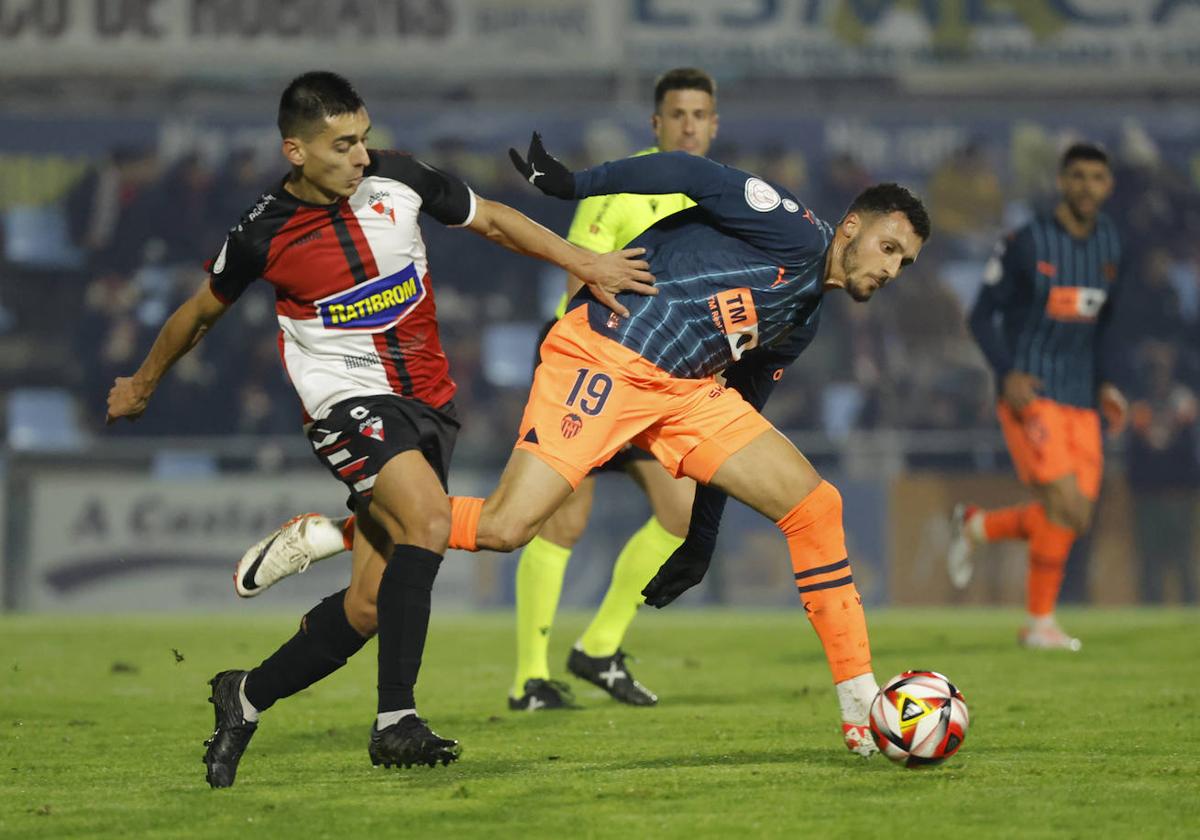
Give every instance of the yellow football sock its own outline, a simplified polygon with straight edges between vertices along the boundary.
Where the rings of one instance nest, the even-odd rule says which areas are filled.
[[[548,679],[549,673],[547,653],[551,628],[558,603],[567,563],[572,551],[536,536],[523,550],[519,558],[516,576],[516,618],[517,664],[512,693],[513,697],[522,697],[526,680],[535,678]]]
[[[672,553],[684,541],[667,530],[652,516],[641,529],[630,538],[616,560],[610,586],[594,618],[577,643],[588,656],[598,657],[611,655],[616,652],[639,606],[643,603],[642,590]]]

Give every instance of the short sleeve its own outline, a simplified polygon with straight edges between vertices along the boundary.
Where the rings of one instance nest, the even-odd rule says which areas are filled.
[[[474,217],[476,209],[476,198],[472,190],[458,178],[406,154],[372,150],[366,175],[390,178],[406,184],[414,190],[421,199],[421,211],[447,226],[458,227],[469,225]]]
[[[241,224],[229,231],[224,242],[216,255],[204,264],[210,275],[210,286],[213,294],[227,306],[238,299],[248,286],[261,276],[265,265],[265,260],[257,254],[245,234],[245,227]]]

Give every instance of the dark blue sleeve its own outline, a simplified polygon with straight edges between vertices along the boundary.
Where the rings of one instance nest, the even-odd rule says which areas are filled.
[[[1127,259],[1123,256],[1118,267],[1116,279],[1111,286],[1104,304],[1098,316],[1094,344],[1096,383],[1097,387],[1107,383],[1116,384],[1126,380],[1125,369],[1128,362],[1125,351],[1129,348],[1120,338],[1119,331],[1113,327],[1115,313],[1119,310],[1122,297],[1129,284]]]
[[[825,243],[811,213],[788,191],[749,173],[683,152],[673,152],[639,156],[606,163],[575,173],[575,198],[618,193],[655,194],[684,193],[714,217],[718,224],[747,242],[780,258],[782,264],[792,264],[825,250]]]
[[[1026,227],[1002,240],[985,266],[982,287],[969,315],[969,327],[982,352],[992,368],[998,388],[1005,375],[1013,368],[1013,356],[1005,338],[1002,322],[1006,309],[1016,296],[1018,287],[1029,282],[1028,276],[1032,261],[1032,236],[1030,228]]]
[[[728,367],[724,374],[726,386],[736,391],[757,410],[761,412],[787,366],[796,359],[812,339],[815,332],[811,327],[802,327],[795,330],[784,339],[771,346],[756,348],[748,352],[738,361]],[[696,491],[686,540],[694,546],[704,546],[710,551],[714,549],[727,497],[724,492],[714,487],[698,485]]]

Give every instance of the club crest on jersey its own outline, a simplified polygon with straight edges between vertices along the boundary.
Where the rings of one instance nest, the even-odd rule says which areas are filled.
[[[378,214],[389,217],[393,225],[395,224],[395,216],[390,191],[383,190],[372,193],[368,198],[367,202],[368,206]]]
[[[372,416],[363,421],[359,426],[359,432],[365,436],[380,441],[384,441],[384,432],[382,420],[379,416]]]
[[[581,431],[583,423],[582,419],[578,414],[572,413],[568,413],[561,419],[561,432],[564,438],[569,439],[573,438]]]
[[[315,307],[325,329],[379,332],[391,327],[408,316],[426,295],[425,286],[417,276],[414,264],[410,264],[394,274],[363,283],[316,301]]]

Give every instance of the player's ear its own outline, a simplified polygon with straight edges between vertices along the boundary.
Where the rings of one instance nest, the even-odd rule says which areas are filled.
[[[305,161],[305,153],[302,142],[297,138],[290,137],[283,140],[281,150],[283,155],[292,166],[302,167]]]
[[[719,128],[719,114],[714,113],[711,123],[711,134],[710,139],[715,139],[717,136]]]
[[[661,118],[656,109],[651,118],[651,126],[657,142],[657,138],[661,125]]]
[[[846,235],[852,238],[857,234],[862,226],[863,220],[858,212],[852,211],[845,216],[841,222],[840,226]]]

